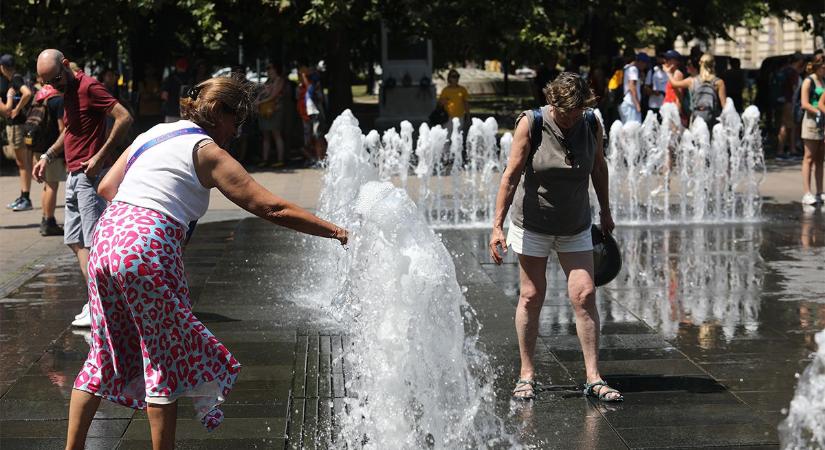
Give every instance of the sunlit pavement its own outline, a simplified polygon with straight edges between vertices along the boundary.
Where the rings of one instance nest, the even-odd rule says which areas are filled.
[[[623,273],[597,296],[602,321],[601,370],[607,381],[625,393],[625,403],[605,406],[584,398],[572,387],[583,382],[584,372],[572,315],[557,264],[548,269],[549,287],[541,322],[537,360],[541,387],[538,400],[529,405],[511,405],[508,397],[517,373],[518,356],[512,316],[517,296],[517,267],[511,258],[501,268],[490,264],[486,252],[486,230],[438,230],[456,263],[458,277],[482,324],[481,342],[497,369],[498,412],[522,443],[542,448],[613,448],[733,446],[776,448],[776,426],[793,394],[797,373],[804,369],[814,348],[813,334],[825,327],[825,220],[822,209],[804,212],[798,204],[766,206],[765,222],[753,225],[618,228],[617,234],[625,259]],[[338,355],[347,350],[346,324],[338,324],[292,295],[307,257],[306,241],[294,233],[249,217],[216,196],[206,223],[200,225],[184,257],[197,314],[245,366],[224,408],[227,419],[217,431],[208,435],[194,419],[191,405],[183,399],[178,428],[178,448],[243,448],[324,447],[341,411],[348,366]],[[0,307],[0,447],[5,448],[63,448],[70,387],[87,353],[86,334],[67,325],[86,299],[79,269],[60,238],[41,238],[31,223],[39,222],[39,211],[16,213],[4,211],[2,217],[3,288]],[[91,430],[87,448],[148,448],[149,431],[145,414],[104,402]],[[267,187],[310,208],[317,199],[319,171],[259,175]],[[762,192],[780,201],[788,183],[772,178]],[[16,180],[0,176],[5,204],[12,200]],[[768,177],[794,175],[780,171]]]

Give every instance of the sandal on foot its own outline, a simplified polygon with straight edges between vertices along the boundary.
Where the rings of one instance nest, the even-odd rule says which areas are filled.
[[[527,401],[532,400],[536,397],[535,392],[535,386],[536,384],[534,380],[519,379],[516,383],[516,388],[512,392],[512,397],[514,400]],[[520,395],[515,395],[522,392],[526,393],[529,392],[528,394]]]
[[[584,394],[587,397],[593,397],[603,402],[619,402],[623,401],[623,397],[619,391],[607,385],[607,383],[602,380],[591,383],[585,383]],[[614,398],[608,398],[607,396],[612,393],[620,394]],[[596,391],[595,388],[599,387],[600,386],[602,387]]]

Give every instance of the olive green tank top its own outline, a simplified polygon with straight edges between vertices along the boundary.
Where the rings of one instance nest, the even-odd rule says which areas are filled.
[[[591,131],[583,114],[581,120],[564,134],[549,115],[549,107],[545,106],[540,109],[544,118],[541,143],[527,163],[516,191],[511,209],[511,222],[523,229],[548,235],[565,236],[575,235],[589,228],[591,224],[591,214],[589,196],[590,175],[593,167],[597,145],[595,134],[596,130]],[[532,130],[533,115],[530,110],[520,113],[516,123],[524,118],[528,121],[528,130]],[[565,162],[566,153],[562,139],[566,144],[573,157],[571,166]]]

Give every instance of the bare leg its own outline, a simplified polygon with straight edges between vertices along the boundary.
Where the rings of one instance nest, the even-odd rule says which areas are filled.
[[[262,147],[262,155],[260,164],[263,165],[267,164],[269,162],[271,149],[271,137],[270,133],[265,130],[262,133],[263,138]]]
[[[88,282],[88,271],[89,249],[82,246],[82,244],[69,244],[69,246],[75,253],[78,259],[79,264],[85,280]]]
[[[153,446],[153,450],[174,450],[177,413],[177,403],[176,402],[166,405],[152,404],[148,404],[147,409],[147,414],[150,424]]]
[[[81,450],[85,448],[86,437],[93,418],[100,403],[101,398],[87,392],[73,389],[71,394],[68,425],[66,450]]]
[[[518,255],[520,270],[520,292],[515,317],[515,323],[519,346],[521,365],[519,379],[534,380],[535,370],[533,361],[538,333],[540,311],[545,297],[546,289],[546,272],[547,258]],[[527,395],[532,393],[528,391],[515,395]]]
[[[43,196],[41,200],[41,205],[43,212],[43,217],[49,219],[54,217],[56,205],[59,182],[45,182]]]
[[[567,277],[568,283],[568,294],[575,313],[577,334],[581,345],[585,364],[587,382],[588,384],[602,379],[598,367],[598,357],[600,326],[600,321],[595,299],[595,288],[593,276],[593,254],[591,250],[582,252],[562,252],[558,253],[560,263]],[[615,393],[607,394],[607,399],[617,398],[620,394]]]
[[[815,147],[813,158],[815,184],[817,189],[817,193],[822,195],[823,191],[823,165],[825,162],[825,142],[819,140],[818,144],[818,148]]]
[[[820,142],[808,139],[803,139],[804,152],[801,169],[802,176],[803,194],[811,192],[810,181],[814,156],[817,152]]]
[[[281,163],[285,162],[285,146],[281,131],[277,129],[273,129],[271,132],[275,143],[276,153],[277,162]]]
[[[32,177],[31,173],[32,171],[32,154],[26,146],[15,148],[15,157],[19,172],[20,182],[20,190],[23,192],[30,192]]]

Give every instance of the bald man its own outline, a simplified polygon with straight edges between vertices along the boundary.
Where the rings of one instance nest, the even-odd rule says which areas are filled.
[[[39,182],[43,181],[47,165],[63,151],[68,173],[65,194],[64,242],[77,256],[84,278],[88,281],[87,264],[95,226],[106,205],[105,199],[97,195],[96,188],[99,181],[111,165],[111,155],[117,145],[123,140],[133,120],[128,111],[113,98],[102,84],[80,71],[74,72],[70,69],[70,61],[58,50],[48,49],[41,52],[37,60],[37,71],[42,80],[64,94],[64,129],[56,141],[41,157],[33,169],[33,176]],[[73,326],[88,327],[92,324],[87,303],[76,317]],[[114,118],[114,125],[107,139],[106,134],[106,116]]]

